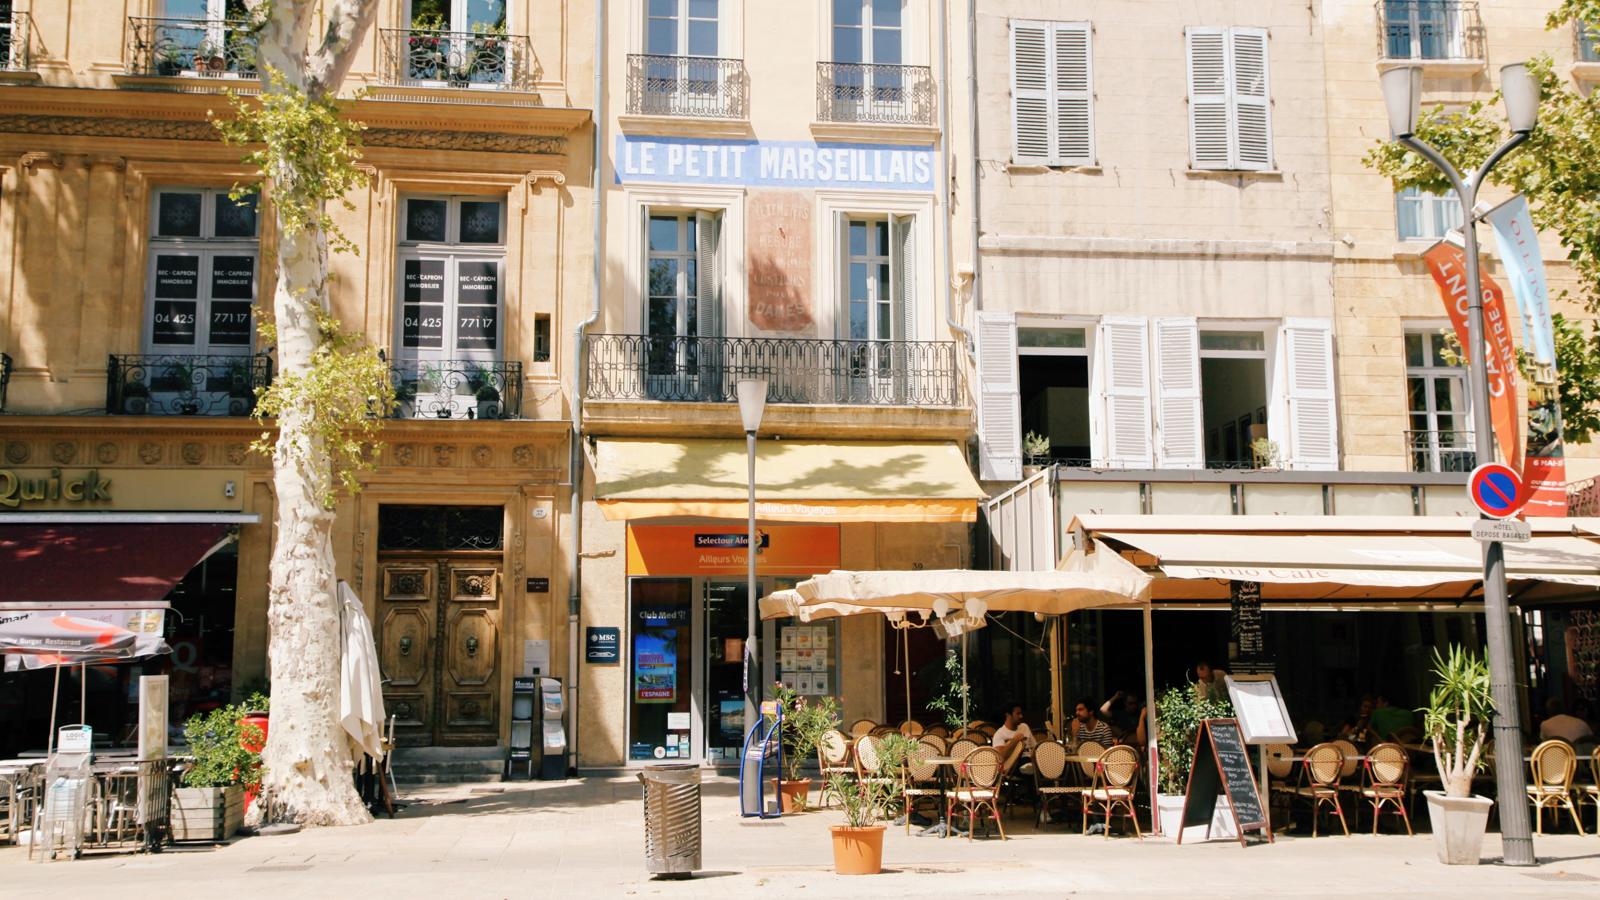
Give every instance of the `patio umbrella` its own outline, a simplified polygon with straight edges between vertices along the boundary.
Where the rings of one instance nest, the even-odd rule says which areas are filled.
[[[135,632],[121,626],[91,619],[61,614],[53,616],[28,615],[0,625],[0,652],[28,654],[93,654],[98,657],[125,657],[132,649],[137,636]]]
[[[385,718],[382,695],[382,678],[371,624],[359,600],[347,583],[340,581],[337,586],[341,604],[341,635],[342,639],[340,693],[341,724],[353,742],[374,759],[381,759],[384,753],[382,743]]]
[[[862,614],[881,614],[898,612],[903,616],[905,610],[891,610],[880,607],[864,606],[842,603],[820,603],[807,606],[795,590],[777,590],[759,600],[759,613],[763,620],[794,617],[806,622],[829,618]]]

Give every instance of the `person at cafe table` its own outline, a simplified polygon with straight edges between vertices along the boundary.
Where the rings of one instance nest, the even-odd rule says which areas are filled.
[[[1028,725],[1023,721],[1024,715],[1020,704],[1012,703],[1006,705],[1003,725],[996,731],[992,739],[992,744],[998,751],[1005,764],[1006,770],[1011,770],[1018,757],[1025,751],[1030,755],[1036,745],[1036,741]]]
[[[1401,728],[1414,726],[1414,718],[1411,710],[1393,705],[1384,693],[1376,694],[1375,705],[1370,716],[1369,723],[1372,731],[1376,732],[1380,739],[1386,740]]]
[[[1115,737],[1109,724],[1100,717],[1098,705],[1086,697],[1077,703],[1073,719],[1070,723],[1070,741],[1074,747],[1085,741],[1092,741],[1104,747],[1114,743]]]

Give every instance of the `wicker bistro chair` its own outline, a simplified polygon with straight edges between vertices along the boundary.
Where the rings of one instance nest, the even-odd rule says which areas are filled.
[[[965,759],[971,752],[980,747],[978,742],[970,738],[961,738],[949,743],[947,755],[959,759]]]
[[[1408,835],[1414,835],[1407,808],[1409,756],[1405,748],[1396,743],[1384,743],[1376,746],[1368,752],[1364,765],[1366,783],[1361,792],[1363,797],[1373,805],[1373,834],[1377,835],[1380,818],[1385,805],[1392,803],[1405,822]]]
[[[1079,764],[1086,781],[1092,780],[1096,772],[1095,764],[1099,757],[1106,751],[1099,743],[1092,741],[1084,741],[1079,744],[1075,755],[1083,759]]]
[[[1267,767],[1269,775],[1269,804],[1281,800],[1286,811],[1291,806],[1297,790],[1291,779],[1294,771],[1294,748],[1287,744],[1269,744],[1266,748]]]
[[[1084,793],[1083,832],[1087,833],[1087,816],[1097,808],[1105,817],[1105,835],[1109,840],[1111,819],[1119,809],[1132,824],[1136,835],[1142,839],[1134,803],[1134,796],[1139,774],[1139,751],[1123,744],[1105,750],[1094,763],[1094,776],[1089,790]]]
[[[993,747],[978,747],[968,754],[958,768],[959,775],[956,789],[947,793],[947,821],[956,806],[964,807],[968,824],[969,842],[979,820],[979,812],[987,807],[997,825],[1001,839],[1005,839],[999,808],[999,792],[1003,771],[1003,763],[998,752]]]
[[[1590,783],[1582,786],[1581,800],[1595,806],[1600,812],[1600,748],[1592,748],[1590,761],[1591,775]],[[1600,831],[1600,813],[1597,813],[1597,831]]]
[[[943,791],[936,783],[940,764],[924,762],[926,758],[943,756],[943,742],[935,736],[925,735],[919,741],[919,747],[912,751],[911,758],[902,773],[902,791],[907,834],[910,834],[911,814],[920,800],[933,797],[936,804],[941,803]]]
[[[868,735],[857,739],[854,754],[855,774],[858,784],[886,784],[898,782],[898,777],[884,772],[879,749],[881,741],[878,737]]]
[[[1295,793],[1298,798],[1309,802],[1312,808],[1313,828],[1313,837],[1317,836],[1318,816],[1323,805],[1328,805],[1336,813],[1347,836],[1349,831],[1339,798],[1341,774],[1345,763],[1345,754],[1338,742],[1320,744],[1307,751],[1301,769],[1301,779]]]
[[[898,729],[900,733],[909,737],[919,737],[923,734],[925,730],[921,723],[911,719],[907,719],[901,723]]]
[[[923,734],[930,734],[938,736],[942,738],[948,738],[950,735],[949,729],[944,725],[940,724],[936,724],[928,727]]]
[[[918,738],[918,742],[933,749],[933,755],[940,756],[946,755],[947,745],[945,738],[939,735],[929,733],[925,733]]]
[[[833,792],[830,782],[835,775],[853,776],[855,771],[850,761],[851,749],[849,740],[844,733],[836,729],[831,729],[824,734],[817,747],[819,774],[823,784],[819,793],[819,805],[824,809],[830,805]]]
[[[1572,784],[1577,768],[1576,752],[1572,746],[1561,740],[1548,740],[1537,746],[1532,753],[1531,765],[1533,778],[1527,790],[1536,812],[1537,833],[1542,835],[1542,818],[1545,808],[1556,808],[1559,822],[1559,806],[1567,809],[1580,835],[1585,834],[1572,794]]]
[[[1359,796],[1363,786],[1360,772],[1362,752],[1351,739],[1337,739],[1332,742],[1341,750],[1344,755],[1339,776],[1339,790]]]
[[[851,738],[858,738],[870,734],[878,724],[869,719],[860,719],[851,725],[849,733]]]
[[[1042,741],[1034,749],[1035,817],[1041,822],[1048,816],[1050,803],[1055,800],[1076,797],[1081,805],[1085,788],[1080,784],[1069,785],[1060,783],[1068,776],[1069,770],[1067,759],[1068,754],[1064,745],[1055,741]]]

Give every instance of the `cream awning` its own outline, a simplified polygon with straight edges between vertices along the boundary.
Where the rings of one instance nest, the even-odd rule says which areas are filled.
[[[959,446],[946,442],[844,442],[765,440],[757,442],[757,516],[772,522],[974,522],[977,502],[986,496],[975,480]],[[595,453],[596,499],[608,520],[682,516],[743,519],[748,515],[746,443],[737,440],[699,439],[672,441],[618,438],[598,440]]]
[[[1149,601],[1152,578],[1132,565],[1123,562],[1115,571],[1108,566],[1099,571],[988,571],[966,570],[869,571],[836,571],[801,582],[794,589],[805,605],[838,604],[906,610],[938,610],[941,603],[948,609],[965,609],[976,616],[988,611],[1020,611],[1056,615],[1083,609],[1118,606],[1141,606]],[[981,601],[982,608],[974,609],[968,601]]]

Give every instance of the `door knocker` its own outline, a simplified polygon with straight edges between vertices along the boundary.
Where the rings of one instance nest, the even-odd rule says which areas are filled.
[[[466,640],[466,647],[469,656],[475,655],[479,645],[479,640],[475,637],[468,637]]]
[[[411,637],[407,636],[400,638],[398,642],[399,651],[402,656],[408,655],[411,649],[412,643]]]

